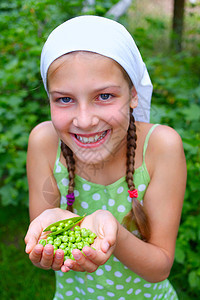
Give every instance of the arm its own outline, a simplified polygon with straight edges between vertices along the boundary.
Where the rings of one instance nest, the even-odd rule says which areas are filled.
[[[178,230],[184,196],[186,180],[186,166],[184,153],[181,140],[179,136],[173,129],[163,126],[159,126],[152,135],[147,151],[146,161],[151,177],[151,181],[144,197],[144,205],[150,220],[151,232],[151,237],[147,244],[133,235],[118,223],[116,233],[116,242],[113,248],[114,254],[121,262],[134,272],[149,282],[158,282],[167,278],[170,272],[173,263],[176,238]],[[88,249],[85,253],[90,260],[97,264],[101,264],[97,252]],[[86,258],[82,256],[77,261],[80,266],[89,272],[92,270]],[[69,267],[68,261],[64,264]],[[99,220],[95,216],[96,221]],[[71,267],[77,268],[75,265]]]
[[[59,208],[60,194],[56,182],[53,175],[53,169],[56,158],[56,155],[58,143],[58,138],[54,128],[53,127],[51,122],[44,122],[34,128],[31,133],[29,139],[27,161],[27,172],[29,188],[29,210],[31,223],[25,238],[26,248],[26,253],[28,253],[30,259],[35,266],[46,269],[51,268],[55,270],[59,270],[63,262],[64,253],[61,249],[57,251],[55,257],[53,257],[54,250],[51,244],[44,247],[38,243],[39,239],[42,239],[42,230],[52,223],[62,219],[69,218],[75,215],[67,211],[62,210]]]
[[[174,258],[175,245],[181,214],[186,182],[186,166],[184,153],[181,140],[178,134],[170,128],[163,126],[159,126],[152,135],[147,151],[147,165],[150,166],[151,174],[151,181],[144,197],[144,205],[150,220],[151,234],[150,240],[146,243],[133,236],[120,225],[117,240],[117,245],[114,253],[118,259],[136,273],[148,281],[153,282],[161,281],[167,278],[170,272]]]
[[[32,131],[29,137],[28,149],[27,158],[27,173],[29,188],[29,207],[30,219],[31,221],[35,218],[46,209],[57,207],[59,207],[60,194],[53,176],[53,169],[56,157],[56,151],[58,144],[58,138],[51,122],[44,122],[35,127]]]

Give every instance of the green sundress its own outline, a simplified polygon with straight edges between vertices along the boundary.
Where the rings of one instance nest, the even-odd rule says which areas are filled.
[[[76,300],[103,300],[112,299],[116,300],[149,299],[161,299],[178,300],[177,295],[168,279],[158,283],[149,283],[124,266],[113,254],[108,261],[97,269],[94,273],[89,273],[69,271],[67,274],[60,271],[56,271],[56,292],[53,300],[65,299]],[[112,184],[105,186],[87,181],[79,176],[75,175],[75,194],[76,200],[73,206],[74,212],[80,215],[90,214],[99,209],[107,210],[111,212],[116,219],[121,222],[126,214],[131,210],[131,200],[128,194],[128,187],[124,176]],[[143,162],[141,166],[135,170],[134,177],[135,186],[138,190],[138,200],[142,203],[145,192],[150,181],[150,179],[145,162],[145,155],[149,138],[153,130],[158,124],[151,128],[146,137],[143,152]],[[68,170],[59,162],[61,150],[59,144],[54,170],[54,174],[61,196],[60,205],[64,210],[66,207],[66,196],[68,188]],[[138,235],[137,230],[133,230],[133,234]]]

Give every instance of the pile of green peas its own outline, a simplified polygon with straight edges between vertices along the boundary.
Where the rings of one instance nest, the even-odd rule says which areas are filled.
[[[54,248],[54,255],[57,249],[62,249],[64,253],[64,260],[69,259],[74,259],[72,252],[73,249],[78,249],[82,251],[83,247],[88,246],[92,246],[90,245],[94,243],[95,238],[97,237],[95,233],[94,234],[91,230],[84,228],[80,228],[80,226],[76,226],[75,225],[73,229],[64,229],[74,225],[74,224],[70,219],[67,223],[61,222],[60,222],[58,226],[52,225],[54,226],[48,227],[51,231],[53,233],[50,233],[47,237],[47,239],[42,239],[38,242],[44,246],[47,244],[52,244]]]

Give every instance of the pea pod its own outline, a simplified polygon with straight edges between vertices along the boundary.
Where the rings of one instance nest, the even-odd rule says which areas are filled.
[[[59,234],[73,227],[81,221],[82,221],[85,216],[74,217],[69,219],[62,220],[54,223],[50,225],[42,231],[51,231],[51,233],[47,236],[54,236]]]

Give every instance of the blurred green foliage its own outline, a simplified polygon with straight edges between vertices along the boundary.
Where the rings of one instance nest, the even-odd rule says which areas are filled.
[[[200,23],[200,16],[198,11],[186,13],[184,41],[183,39],[184,50],[180,53],[175,53],[168,48],[169,40],[169,29],[165,19],[158,16],[154,17],[148,16],[144,22],[142,27],[138,26],[132,27],[130,18],[126,25],[132,28],[132,33],[138,45],[146,63],[153,83],[154,89],[152,100],[151,119],[151,123],[159,123],[168,125],[172,127],[179,133],[182,138],[187,162],[187,184],[180,227],[176,245],[175,262],[170,277],[171,280],[179,294],[180,299],[192,299],[199,298],[200,292],[200,129],[200,34],[200,28],[196,25]]]
[[[26,167],[26,153],[28,137],[31,129],[38,123],[49,118],[49,110],[46,92],[44,90],[39,71],[39,60],[42,47],[48,35],[56,26],[70,18],[78,15],[83,14],[83,0],[60,0],[56,2],[52,0],[23,0],[6,1],[2,0],[0,4],[0,43],[1,47],[0,52],[1,57],[0,64],[0,84],[1,88],[0,99],[0,138],[1,142],[0,155],[0,176],[1,180],[0,187],[0,195],[2,204],[5,205],[11,204],[15,205],[22,203],[27,204],[27,198],[28,189],[26,175],[25,171]],[[87,14],[95,14],[104,15],[116,0],[110,0],[108,1],[98,1],[93,5],[87,7]]]
[[[200,119],[200,43],[199,38],[200,30],[198,26],[200,19],[198,13],[189,12],[186,17],[186,25],[183,44],[185,49],[177,55],[168,49],[169,29],[164,19],[158,16],[154,17],[147,16],[142,27],[138,26],[132,27],[132,18],[122,18],[123,22],[131,31],[147,65],[154,87],[151,118],[151,122],[166,124],[173,127],[182,136],[187,162],[188,178],[182,217],[176,248],[175,261],[170,278],[175,285],[181,299],[193,299],[199,295],[200,291],[200,193],[199,177],[200,165],[200,135],[199,131]],[[29,133],[34,126],[44,120],[50,119],[47,96],[43,87],[39,71],[39,60],[42,47],[49,33],[60,23],[72,17],[83,14],[84,0],[61,0],[57,1],[49,0],[23,0],[6,1],[2,0],[0,4],[0,84],[1,88],[0,99],[0,176],[1,180],[0,187],[0,198],[2,206],[13,205],[28,205],[28,188],[26,176],[26,153]],[[108,1],[96,1],[95,5],[88,7],[87,14],[104,15],[117,0]]]

